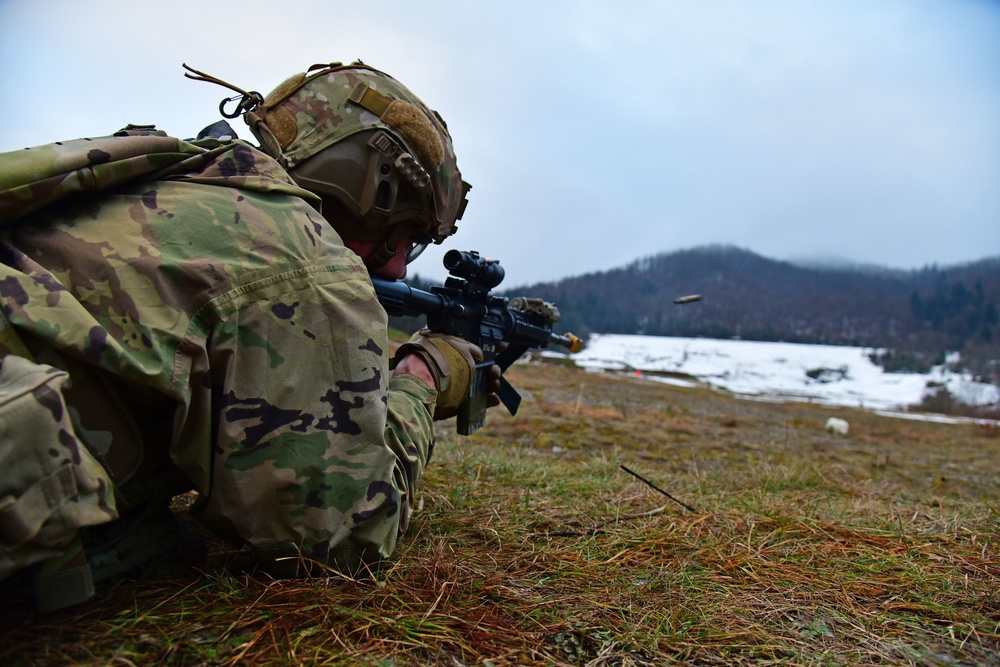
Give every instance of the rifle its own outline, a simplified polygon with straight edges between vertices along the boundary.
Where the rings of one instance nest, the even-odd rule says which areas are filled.
[[[372,277],[378,299],[390,316],[426,316],[428,329],[433,332],[456,336],[475,344],[483,351],[483,360],[477,364],[468,396],[459,408],[457,432],[467,436],[485,424],[488,396],[486,388],[489,369],[495,364],[504,371],[530,349],[556,344],[575,352],[582,348],[583,342],[572,334],[559,335],[553,332],[553,325],[559,318],[558,310],[552,303],[521,297],[511,299],[489,293],[503,280],[505,273],[498,260],[482,259],[477,252],[450,250],[444,256],[443,263],[451,275],[442,286],[432,286],[429,292],[414,288],[403,282]],[[515,415],[521,399],[518,393],[501,374],[498,396],[511,415]]]

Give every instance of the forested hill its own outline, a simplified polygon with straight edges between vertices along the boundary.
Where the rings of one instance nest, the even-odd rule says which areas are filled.
[[[766,258],[732,246],[710,246],[644,258],[621,268],[512,289],[509,293],[543,297],[556,303],[563,317],[557,328],[585,335],[593,332],[705,337],[850,345],[893,348],[900,354],[918,352],[937,356],[945,350],[962,350],[975,357],[1000,358],[1000,256],[962,265],[905,271],[869,267],[847,268],[812,268]],[[700,293],[702,301],[685,305],[672,304],[676,297]]]

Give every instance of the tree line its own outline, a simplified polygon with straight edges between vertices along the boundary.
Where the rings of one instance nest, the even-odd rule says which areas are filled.
[[[508,295],[538,296],[557,304],[562,317],[556,329],[585,336],[591,333],[610,333],[719,338],[875,347],[874,357],[889,370],[926,370],[951,351],[959,351],[968,369],[1000,384],[1000,256],[945,268],[934,265],[908,271],[869,266],[841,267],[806,266],[766,258],[747,250],[730,246],[709,246],[640,258],[624,267],[505,290]],[[702,301],[675,306],[676,296],[702,294]],[[410,283],[425,290],[431,286],[417,276]]]

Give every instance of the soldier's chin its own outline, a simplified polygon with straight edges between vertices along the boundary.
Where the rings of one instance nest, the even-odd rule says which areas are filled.
[[[377,277],[389,280],[401,280],[405,278],[407,274],[407,265],[403,256],[399,252],[394,258],[387,263],[372,272]]]

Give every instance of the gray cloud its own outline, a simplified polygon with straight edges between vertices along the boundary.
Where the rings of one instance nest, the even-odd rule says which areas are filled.
[[[188,137],[213,120],[224,90],[182,78],[183,61],[244,87],[266,90],[315,62],[360,58],[398,77],[444,115],[454,136],[462,170],[475,187],[460,234],[414,267],[419,274],[441,277],[440,256],[449,247],[477,249],[504,262],[511,286],[609,268],[645,255],[708,243],[733,243],[779,259],[825,255],[902,267],[972,260],[1000,253],[1000,24],[1000,5],[982,0],[888,0],[803,3],[790,0],[686,2],[383,2],[376,13],[364,7],[287,0],[276,18],[274,3],[199,3],[181,0],[158,12],[136,11],[134,2],[0,1],[0,66],[4,71],[0,151],[77,136],[109,133],[128,122],[154,122],[171,133]]]

